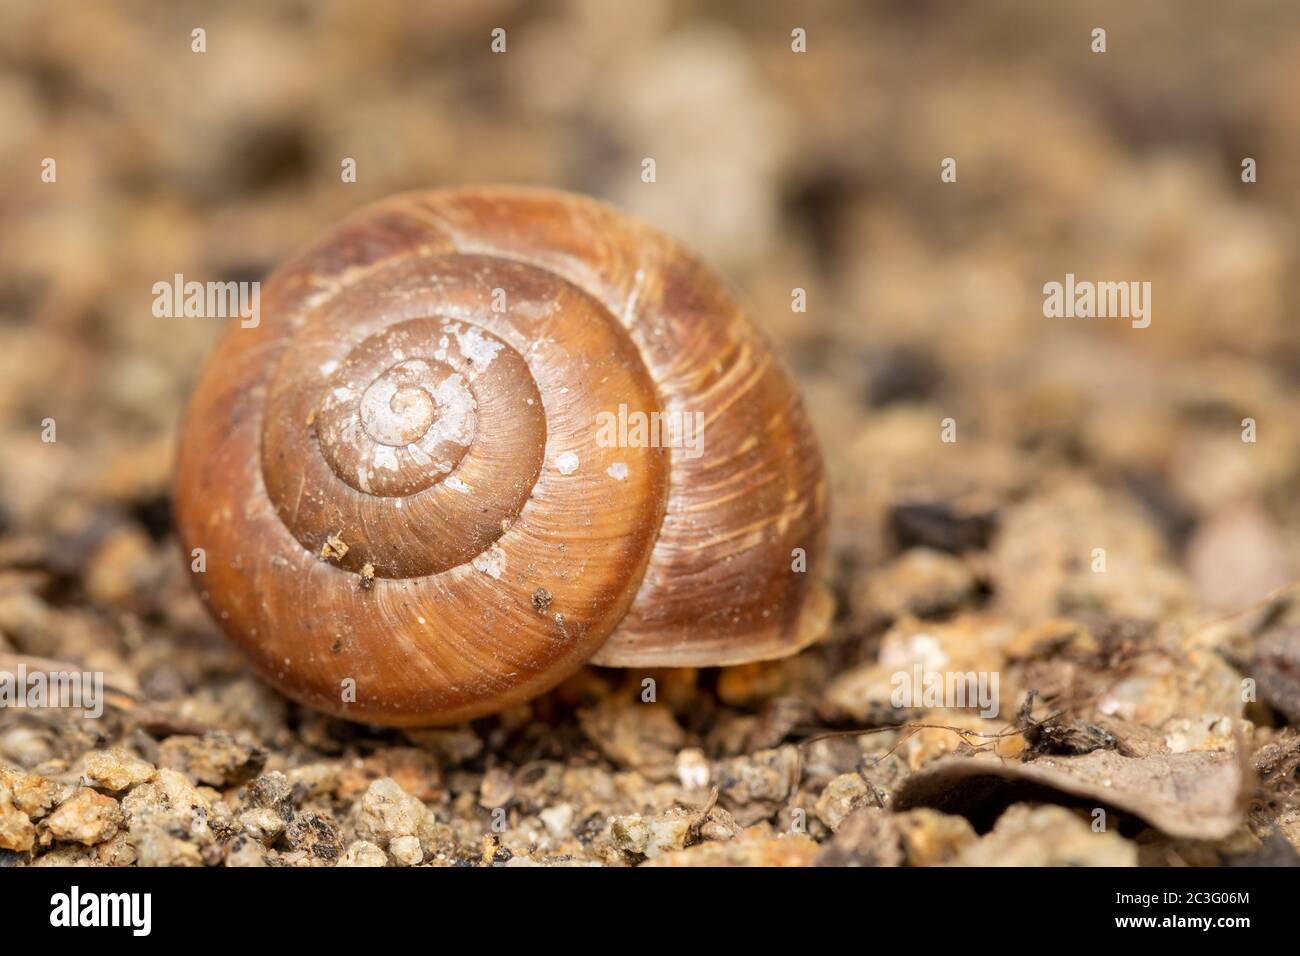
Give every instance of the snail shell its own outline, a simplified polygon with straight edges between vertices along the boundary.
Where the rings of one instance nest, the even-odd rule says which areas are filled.
[[[405,194],[369,206],[277,270],[262,290],[260,323],[228,330],[203,369],[182,430],[175,493],[177,526],[186,551],[203,548],[207,567],[193,581],[214,616],[264,677],[299,702],[348,718],[389,725],[447,724],[502,709],[543,692],[587,662],[611,666],[709,666],[780,657],[805,646],[823,633],[832,605],[818,578],[825,542],[827,494],[820,453],[794,385],[775,354],[719,280],[671,240],[595,201],[559,192],[517,188],[475,188]],[[630,423],[660,413],[659,447],[651,434],[599,434],[622,411]],[[703,422],[699,454],[674,432],[668,423]],[[806,572],[791,570],[796,548],[806,554]]]

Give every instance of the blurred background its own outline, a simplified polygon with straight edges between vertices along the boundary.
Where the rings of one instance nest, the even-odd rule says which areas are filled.
[[[1298,284],[1300,7],[1288,2],[820,2],[450,2],[71,3],[7,0],[0,15],[0,561],[9,593],[39,591],[44,602],[125,612],[107,645],[128,656],[157,654],[139,634],[210,629],[185,593],[169,534],[168,485],[174,434],[188,388],[224,321],[154,318],[151,285],[179,273],[196,280],[255,280],[342,215],[397,190],[487,181],[545,184],[600,196],[691,244],[735,284],[803,384],[834,479],[836,582],[849,625],[928,602],[989,609],[1024,622],[1084,607],[1151,620],[1242,607],[1300,575]],[[1153,324],[1142,331],[1116,320],[1045,320],[1041,286],[1070,272],[1084,279],[1152,282]],[[101,652],[106,642],[43,635],[26,598],[0,616],[0,630],[26,651]],[[1090,554],[1105,547],[1109,574],[1090,574]],[[945,417],[958,421],[958,443],[938,441]],[[957,182],[939,181],[943,158],[957,159]],[[1241,182],[1243,158],[1258,162],[1258,183]],[[1108,52],[1091,52],[1093,28],[1106,28]],[[656,159],[657,183],[641,182],[642,158]],[[193,28],[206,30],[207,53],[190,52]],[[790,310],[792,288],[807,290],[807,312]],[[357,182],[339,181],[345,157],[357,160]],[[1245,417],[1257,420],[1258,443],[1240,440]],[[791,52],[793,28],[806,29],[807,53]],[[45,418],[57,421],[57,444],[40,441]],[[45,157],[57,160],[57,183],[41,182]],[[506,29],[506,53],[490,52],[495,27]]]
[[[343,862],[641,862],[649,850],[628,835],[651,819],[688,861],[775,864],[903,861],[870,826],[910,774],[947,754],[991,747],[1010,758],[1029,742],[1005,731],[1031,691],[1072,720],[1059,743],[1148,753],[1153,792],[1169,774],[1162,755],[1254,747],[1256,769],[1292,795],[1251,807],[1253,829],[1220,846],[1093,835],[1090,823],[1046,806],[981,840],[960,817],[889,815],[929,830],[905,852],[908,864],[965,861],[1211,863],[1259,848],[1273,826],[1300,848],[1296,790],[1300,606],[1277,600],[1255,615],[1227,617],[1300,577],[1300,229],[1300,5],[1282,0],[768,2],[440,0],[273,0],[239,4],[9,0],[0,5],[0,653],[71,660],[124,691],[100,722],[51,708],[0,714],[0,862],[326,865]],[[661,708],[638,705],[642,674],[586,668],[550,694],[467,727],[401,733],[347,724],[295,706],[255,679],[198,606],[171,530],[169,487],[178,422],[201,361],[230,320],[154,317],[155,282],[256,280],[344,215],[394,191],[485,182],[537,183],[596,195],[680,238],[729,278],[800,380],[833,480],[833,576],[840,614],[826,643],[789,659],[716,671],[657,672]],[[932,709],[923,728],[890,701],[891,674],[918,663],[1002,676],[1000,720]],[[1043,286],[1070,273],[1082,280],[1151,283],[1151,323],[1043,317]],[[413,847],[380,825],[397,799],[438,824]],[[1242,699],[1244,677],[1259,678],[1260,701]],[[488,810],[509,807],[507,831],[497,832]],[[945,158],[957,160],[956,182],[940,181]],[[643,159],[656,160],[656,182],[641,181]],[[26,809],[9,794],[44,794]]]
[[[1190,598],[1209,607],[1236,607],[1297,576],[1300,346],[1296,336],[1300,9],[1289,3],[859,3],[821,4],[463,0],[440,3],[45,3],[9,0],[0,18],[0,386],[0,522],[9,537],[77,528],[95,508],[145,516],[144,532],[162,536],[172,435],[197,366],[222,329],[221,320],[154,319],[151,285],[178,272],[200,280],[253,280],[352,208],[397,190],[485,181],[543,183],[600,196],[692,244],[736,285],[805,385],[837,488],[836,551],[850,572],[890,559],[889,509],[905,499],[1032,524],[1036,545],[995,556],[1028,592],[1061,551],[1105,545],[1122,572],[1105,578],[1124,610],[1151,616]],[[1043,319],[1040,286],[1064,275],[1153,282],[1153,325],[1137,331],[1121,321]],[[944,416],[959,420],[957,446],[935,441]],[[1257,419],[1258,444],[1240,442],[1240,420]],[[940,183],[940,161],[958,159],[958,182]],[[1108,53],[1090,52],[1094,26],[1108,30]],[[789,311],[793,287],[807,289],[807,313]],[[57,445],[40,442],[42,419],[57,420]],[[489,52],[493,27],[505,27],[507,53]],[[655,157],[659,182],[640,182],[644,156]],[[1239,164],[1255,158],[1259,182],[1244,186]],[[207,53],[190,52],[193,27],[207,30]],[[357,160],[357,182],[338,178],[343,156]],[[789,49],[793,27],[807,30],[807,53]],[[57,160],[57,183],[40,179],[44,156]],[[126,553],[147,564],[144,539]]]

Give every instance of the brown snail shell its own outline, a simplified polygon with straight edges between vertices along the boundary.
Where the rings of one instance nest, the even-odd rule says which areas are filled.
[[[204,367],[183,426],[175,491],[177,525],[186,552],[203,548],[207,567],[193,582],[222,627],[266,678],[293,698],[330,713],[389,726],[447,723],[497,711],[541,693],[586,663],[628,667],[723,665],[784,656],[814,641],[824,630],[832,604],[818,578],[825,546],[827,494],[821,457],[797,391],[777,357],[718,278],[669,239],[593,200],[553,191],[496,187],[412,193],[371,204],[276,271],[262,290],[260,323],[229,329]],[[703,413],[702,455],[682,448],[612,446],[597,439],[599,414]],[[791,570],[795,548],[806,553],[806,572]]]

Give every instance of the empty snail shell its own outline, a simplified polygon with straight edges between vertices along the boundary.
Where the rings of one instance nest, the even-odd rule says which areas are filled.
[[[558,192],[518,188],[476,188],[405,194],[369,206],[277,270],[262,290],[260,322],[228,330],[202,371],[182,428],[175,491],[176,522],[186,554],[204,553],[193,583],[219,623],[267,680],[301,703],[348,718],[386,725],[446,724],[497,711],[544,692],[587,662],[611,666],[711,666],[779,657],[804,647],[824,632],[832,603],[819,578],[825,546],[827,494],[820,453],[796,389],[780,361],[721,282],[669,238],[593,200]]]

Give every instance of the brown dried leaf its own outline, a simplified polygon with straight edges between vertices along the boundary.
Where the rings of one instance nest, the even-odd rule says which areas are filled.
[[[1277,631],[1260,639],[1249,671],[1256,677],[1260,695],[1264,701],[1285,715],[1289,723],[1300,723],[1300,628],[1291,627]]]
[[[1230,753],[1191,753],[1154,755],[1142,758],[1125,757],[1111,750],[1099,750],[1079,756],[1052,756],[1028,763],[1012,763],[982,756],[946,758],[909,777],[896,791],[893,806],[895,811],[924,806],[963,815],[975,821],[989,821],[1011,803],[1027,800],[1060,803],[1095,802],[1133,815],[1169,835],[1200,839],[1222,839],[1242,823],[1248,778],[1237,755]]]

